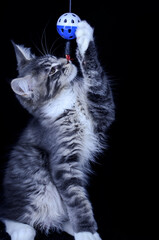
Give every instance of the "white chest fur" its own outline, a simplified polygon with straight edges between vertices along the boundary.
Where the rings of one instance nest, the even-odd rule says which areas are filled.
[[[62,114],[63,114],[65,110],[69,109],[74,111],[74,114],[70,116],[70,122],[66,129],[60,126],[59,127],[59,131],[63,131],[64,132],[69,131],[71,132],[75,127],[76,129],[76,124],[78,124],[78,129],[79,129],[76,134],[76,140],[75,140],[74,136],[67,137],[67,140],[65,137],[65,141],[70,141],[68,142],[75,141],[80,147],[80,151],[82,158],[86,159],[90,159],[90,157],[93,161],[93,156],[98,150],[99,152],[99,145],[97,137],[95,133],[94,132],[94,126],[93,121],[87,107],[87,100],[84,93],[78,89],[74,89],[74,91],[71,89],[65,89],[61,95],[57,97],[52,101],[43,107],[43,111],[44,117],[54,121],[56,119]]]
[[[63,94],[61,94],[54,99],[53,100],[53,101],[48,102],[48,104],[43,107],[42,111],[45,117],[52,118],[50,119],[55,119],[60,115],[67,109],[72,109],[74,105],[76,100],[76,96],[72,89],[64,89],[63,92]]]
[[[86,159],[90,159],[94,160],[93,156],[96,151],[97,153],[98,149],[98,140],[96,135],[94,132],[94,126],[93,121],[89,112],[87,108],[86,101],[80,102],[81,101],[76,101],[75,108],[76,106],[76,110],[77,118],[80,124],[82,130],[81,137],[80,145],[82,146],[81,149],[82,155],[86,161]]]

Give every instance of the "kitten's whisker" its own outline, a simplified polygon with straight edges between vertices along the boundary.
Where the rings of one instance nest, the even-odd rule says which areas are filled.
[[[41,38],[41,43],[42,49],[44,53],[44,55],[46,55],[46,51],[43,43],[43,34]]]
[[[44,38],[44,47],[45,45],[46,54],[50,54],[49,53],[47,46],[46,33],[45,31]]]
[[[55,48],[51,54],[53,55],[56,50],[61,46],[64,44],[62,43],[60,44]]]
[[[52,55],[52,53],[53,55],[52,50],[54,46],[60,38],[59,36],[55,41],[54,40],[49,51],[50,54]]]
[[[35,47],[42,56],[44,56],[44,54],[40,49],[35,43],[33,40],[33,43]]]
[[[50,20],[48,20],[47,24],[46,24],[42,33],[41,39],[41,43],[42,49],[45,55],[49,53],[48,52],[46,41],[46,30],[48,26],[48,25],[50,22]],[[44,40],[44,45],[43,43]]]

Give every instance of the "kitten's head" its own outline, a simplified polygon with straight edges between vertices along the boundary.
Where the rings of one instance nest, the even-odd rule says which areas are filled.
[[[76,76],[77,72],[76,68],[70,61],[69,64],[65,58],[57,58],[51,55],[48,55],[37,57],[31,53],[30,49],[20,45],[17,45],[13,43],[16,55],[18,67],[19,76],[11,81],[11,86],[13,90],[16,94],[22,105],[31,113],[35,112],[39,108],[45,105],[48,101],[52,101],[56,98],[61,94],[63,90],[70,87],[73,80]]]

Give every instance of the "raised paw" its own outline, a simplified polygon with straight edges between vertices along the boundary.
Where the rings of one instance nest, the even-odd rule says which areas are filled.
[[[93,234],[89,232],[78,232],[80,233],[75,233],[75,240],[101,240],[101,239],[98,233],[97,232]]]
[[[81,55],[84,56],[84,54],[87,49],[89,45],[89,42],[92,41],[93,41],[93,29],[86,21],[82,21],[79,23],[78,24],[76,32],[76,39],[79,50]]]

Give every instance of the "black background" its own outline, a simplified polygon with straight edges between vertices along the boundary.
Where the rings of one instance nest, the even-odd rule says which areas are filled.
[[[90,181],[89,191],[95,214],[99,227],[99,231],[103,240],[108,239],[157,239],[158,231],[158,225],[156,220],[158,216],[157,208],[158,204],[157,196],[158,192],[158,140],[159,136],[157,131],[158,123],[157,119],[158,115],[158,49],[159,39],[158,35],[159,25],[159,9],[156,1],[127,0],[114,0],[102,1],[82,0],[78,1],[72,0],[72,11],[90,23],[94,28],[95,39],[101,63],[111,80],[116,107],[116,120],[109,132],[109,148],[93,168],[96,172]],[[3,175],[4,167],[10,147],[15,143],[21,131],[26,125],[30,116],[20,105],[15,98],[9,86],[9,81],[17,76],[15,55],[10,40],[14,40],[17,44],[23,44],[27,47],[31,47],[33,52],[40,54],[35,46],[41,49],[41,37],[45,46],[45,37],[49,49],[54,41],[54,54],[60,57],[64,55],[65,40],[61,39],[56,32],[56,22],[60,15],[68,11],[69,0],[21,1],[1,1],[0,16],[0,110],[0,155],[1,179]],[[73,39],[72,46],[72,54],[74,57],[75,44]]]

